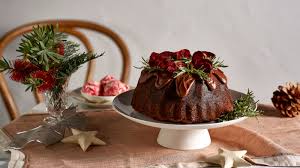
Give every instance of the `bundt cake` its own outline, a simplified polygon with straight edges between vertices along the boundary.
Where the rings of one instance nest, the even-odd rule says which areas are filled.
[[[132,107],[138,112],[157,120],[184,123],[197,123],[213,121],[220,117],[222,114],[233,111],[233,101],[230,93],[227,87],[227,79],[223,72],[219,68],[224,67],[223,63],[217,59],[213,53],[205,51],[198,51],[191,55],[189,51],[185,49],[177,52],[163,52],[159,54],[153,52],[150,57],[149,61],[145,60],[139,80],[134,92],[132,100]]]

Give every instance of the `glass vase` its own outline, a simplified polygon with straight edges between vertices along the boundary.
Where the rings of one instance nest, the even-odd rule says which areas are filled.
[[[62,120],[63,115],[62,114],[63,111],[68,108],[69,105],[68,100],[68,96],[67,92],[68,82],[70,80],[65,80],[65,82],[64,83],[60,85],[56,85],[53,89],[49,90],[44,93],[45,99],[45,104],[47,112],[50,115],[43,120],[48,124],[53,125]]]

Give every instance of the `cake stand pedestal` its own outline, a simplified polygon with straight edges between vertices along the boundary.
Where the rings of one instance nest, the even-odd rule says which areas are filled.
[[[165,129],[161,129],[158,136],[157,140],[158,144],[167,148],[182,150],[186,150],[201,149],[206,147],[210,145],[211,141],[211,139],[209,133],[207,129],[187,130],[181,130]]]
[[[148,117],[140,113],[135,111],[131,106],[131,102],[133,90],[125,92],[119,95],[113,100],[112,104],[114,109],[120,114],[126,118],[132,121],[145,125],[153,127],[160,128],[160,131],[157,140],[158,144],[167,148],[175,149],[180,150],[188,150],[201,149],[206,147],[210,145],[211,139],[209,134],[208,129],[222,127],[237,123],[247,118],[244,117],[233,120],[216,123],[216,122],[203,123],[193,124],[181,124],[168,122],[158,121]],[[233,99],[236,99],[244,94],[239,92],[231,91]]]

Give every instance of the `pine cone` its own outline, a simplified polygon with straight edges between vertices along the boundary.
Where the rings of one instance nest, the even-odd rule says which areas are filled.
[[[299,115],[300,111],[300,83],[293,83],[289,82],[284,86],[278,86],[278,90],[274,91],[273,94],[272,101],[274,105],[284,116],[293,117]]]

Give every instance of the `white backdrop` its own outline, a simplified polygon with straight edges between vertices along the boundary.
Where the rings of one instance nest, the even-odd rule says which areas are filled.
[[[280,84],[290,81],[299,81],[298,71],[299,71],[300,52],[299,48],[300,36],[299,32],[300,28],[300,1],[292,0],[229,0],[225,1],[209,0],[191,0],[187,1],[181,0],[121,0],[117,1],[111,0],[28,0],[24,1],[12,0],[0,0],[0,35],[20,25],[28,22],[46,19],[80,19],[93,21],[109,27],[119,34],[128,45],[132,60],[132,65],[140,65],[140,57],[148,57],[152,51],[177,50],[188,47],[191,51],[200,50],[208,50],[225,60],[226,64],[230,66],[225,71],[229,79],[229,87],[241,91],[245,91],[249,88],[254,91],[257,98],[264,103],[270,103],[270,98],[274,89]],[[105,57],[97,59],[97,73],[94,79],[99,79],[106,74],[112,74],[118,77],[120,73],[120,54],[110,40],[105,37],[90,32],[86,32],[92,39],[94,46],[98,52],[106,51]],[[11,81],[9,83],[17,101],[21,111],[26,112],[35,104],[30,93],[24,93],[24,87]],[[70,89],[78,87],[82,84],[85,66],[72,77]],[[135,86],[139,76],[139,70],[131,68],[130,84]],[[5,57],[12,57],[16,55],[15,49],[18,41],[15,41],[5,52]],[[1,100],[0,107],[1,115],[0,120],[1,126],[7,122],[6,110]]]

